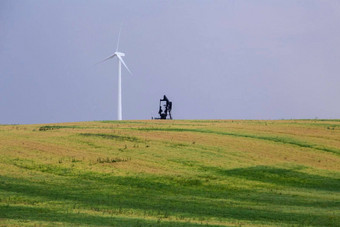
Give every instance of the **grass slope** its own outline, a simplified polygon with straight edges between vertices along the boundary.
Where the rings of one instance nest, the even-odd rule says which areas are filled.
[[[22,226],[20,225],[105,226],[300,226],[335,226],[340,224],[340,120],[293,120],[269,121],[155,121],[111,121],[68,123],[44,125],[0,125],[0,225]]]

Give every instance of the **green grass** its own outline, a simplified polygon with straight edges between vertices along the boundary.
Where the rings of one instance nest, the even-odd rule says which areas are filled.
[[[0,125],[0,225],[11,226],[33,225],[50,226],[85,226],[272,226],[337,226],[340,221],[340,167],[339,163],[340,145],[340,122],[335,120],[239,121],[111,121],[68,123],[49,125]],[[332,125],[333,129],[329,130],[327,125]]]

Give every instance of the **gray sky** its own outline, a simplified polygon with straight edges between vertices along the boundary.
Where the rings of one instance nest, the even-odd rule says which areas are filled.
[[[173,115],[175,119],[247,119],[340,118],[340,1],[334,0],[256,0],[231,0],[141,1],[107,1],[1,0],[0,5],[0,123],[39,123],[102,120],[117,119],[117,60],[94,65],[115,51],[119,27],[123,23],[119,50],[126,53],[125,61],[133,73],[132,77],[123,69],[123,119],[149,119],[153,116],[157,116],[159,100],[165,93],[174,104]]]

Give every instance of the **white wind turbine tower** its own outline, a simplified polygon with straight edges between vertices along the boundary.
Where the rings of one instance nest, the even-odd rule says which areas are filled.
[[[122,57],[126,55],[125,54],[121,52],[118,52],[119,43],[120,35],[120,31],[119,33],[117,45],[116,51],[110,56],[98,63],[97,64],[104,62],[115,57],[119,58],[118,59],[118,109],[118,120],[122,120],[122,94],[121,77],[121,65],[122,63],[131,75],[133,74],[131,72],[125,63]]]

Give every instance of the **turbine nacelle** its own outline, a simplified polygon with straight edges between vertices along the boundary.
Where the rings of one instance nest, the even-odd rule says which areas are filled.
[[[96,64],[98,64],[106,61],[115,57],[117,57],[119,62],[121,62],[130,74],[132,75],[131,71],[129,69],[125,63],[122,57],[125,56],[125,53],[119,52],[117,51],[113,53],[114,54],[101,61]]]
[[[117,51],[113,54],[115,55],[119,56],[118,55],[122,57],[126,55],[124,54],[126,53],[118,52]]]

